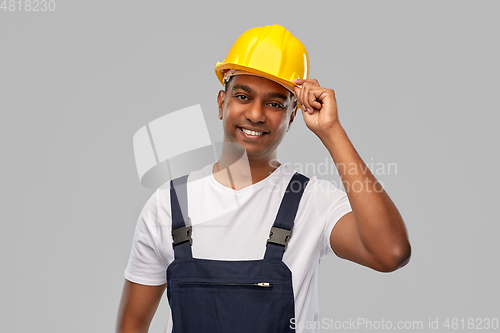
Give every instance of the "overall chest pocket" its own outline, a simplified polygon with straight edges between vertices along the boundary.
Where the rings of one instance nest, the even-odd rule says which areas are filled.
[[[175,333],[214,332],[220,333],[229,332],[292,332],[290,325],[290,319],[294,317],[294,300],[291,279],[283,279],[281,268],[276,272],[266,266],[266,272],[260,276],[261,268],[257,267],[242,267],[240,272],[245,278],[234,276],[236,266],[230,268],[226,265],[217,266],[216,269],[211,271],[209,278],[206,276],[174,278],[170,279],[167,289]],[[205,269],[197,269],[199,275]]]

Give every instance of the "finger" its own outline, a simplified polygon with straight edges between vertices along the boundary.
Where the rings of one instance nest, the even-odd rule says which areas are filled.
[[[308,83],[303,85],[304,92],[302,98],[304,103],[312,112],[321,110],[323,106],[322,100],[325,96],[323,94],[327,89],[317,86],[313,86]]]
[[[314,112],[315,111],[309,108],[306,108],[302,103],[301,105],[301,110],[303,111],[303,115],[304,114],[308,113],[306,114],[312,115]]]
[[[302,100],[301,105],[304,104],[304,106],[310,113],[314,112],[314,109],[318,109],[317,110],[321,109],[321,103],[316,103],[314,98],[310,96],[310,92],[312,88],[321,88],[317,79],[301,79],[299,80],[293,80],[293,82],[299,85],[301,85],[302,91]]]
[[[322,104],[316,100],[315,96],[319,96],[321,94],[315,94],[311,97],[311,90],[318,89],[322,89],[317,79],[301,79],[299,80],[291,80],[296,84],[301,86],[301,101],[298,102],[302,105],[304,105],[303,109],[310,113],[314,113],[314,109],[321,110]]]
[[[293,88],[295,93],[296,99],[297,97],[297,102],[299,106],[299,108],[303,111],[305,111],[305,106],[303,106],[302,99],[302,89],[300,87],[294,86]]]
[[[307,83],[311,84],[315,86],[320,86],[320,85],[317,79],[295,79],[297,80],[292,80],[295,84],[300,85]]]
[[[313,112],[313,109],[310,104],[309,99],[310,99],[309,94],[309,92],[311,88],[309,84],[305,83],[304,83],[301,88],[302,92],[301,94],[302,104],[308,112],[311,113],[312,110]]]
[[[323,101],[324,99],[327,95],[327,90],[323,88],[319,87],[314,87],[310,89],[308,99],[309,97],[309,104],[316,109],[319,110],[323,107]]]
[[[302,104],[302,89],[300,87],[294,86],[293,88],[297,99],[297,103],[298,103],[300,108],[303,110],[304,108]]]
[[[293,89],[295,93],[295,94],[297,97],[298,100],[299,98],[299,97],[301,93],[301,88],[296,86],[294,86]],[[299,100],[298,101],[300,105],[301,103],[301,101]]]
[[[309,79],[306,81],[314,86],[320,87],[320,85],[318,81],[316,80],[318,79]]]

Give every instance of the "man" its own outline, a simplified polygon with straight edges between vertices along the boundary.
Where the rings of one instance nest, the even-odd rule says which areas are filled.
[[[146,332],[168,282],[168,294],[172,315],[166,329],[183,332],[288,332],[293,328],[305,332],[299,323],[318,319],[317,269],[320,257],[333,252],[340,257],[382,272],[394,271],[407,263],[410,256],[410,247],[404,223],[396,207],[358,155],[339,122],[334,90],[322,87],[317,80],[307,78],[308,67],[307,53],[300,42],[281,26],[267,26],[248,30],[237,40],[223,63],[217,63],[216,73],[226,88],[218,94],[219,119],[223,121],[224,143],[221,158],[216,163],[190,175],[187,187],[190,227],[181,212],[180,195],[175,189],[159,188],[150,199],[141,213],[134,238],[134,244],[125,275],[126,279],[118,320],[118,332]],[[328,150],[338,169],[346,194],[326,181],[297,175],[291,168],[280,164],[277,158],[277,148],[294,120],[299,105],[307,127],[316,134]],[[237,283],[221,280],[229,274]],[[179,217],[182,224],[174,226]],[[301,186],[294,190],[295,182]]]

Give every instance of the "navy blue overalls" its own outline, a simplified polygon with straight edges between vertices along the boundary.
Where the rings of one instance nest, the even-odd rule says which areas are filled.
[[[187,175],[170,181],[173,247],[175,259],[167,269],[167,295],[172,313],[173,333],[245,333],[271,333],[294,332],[290,326],[290,319],[295,317],[294,310],[294,300],[291,271],[282,260],[283,255],[290,236],[300,200],[309,178],[296,172],[288,185],[282,200],[267,242],[264,258],[260,260],[232,261],[213,260],[193,258],[192,253],[191,223],[186,223],[187,211]]]

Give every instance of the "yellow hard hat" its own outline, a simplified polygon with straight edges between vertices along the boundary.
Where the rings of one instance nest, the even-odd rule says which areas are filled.
[[[266,25],[268,26],[252,28],[243,33],[234,43],[222,63],[217,62],[215,69],[216,74],[220,82],[224,85],[227,78],[232,75],[242,74],[245,72],[270,79],[282,85],[294,94],[293,87],[297,85],[291,81],[295,79],[307,79],[309,70],[309,60],[306,48],[302,43],[281,25]]]

